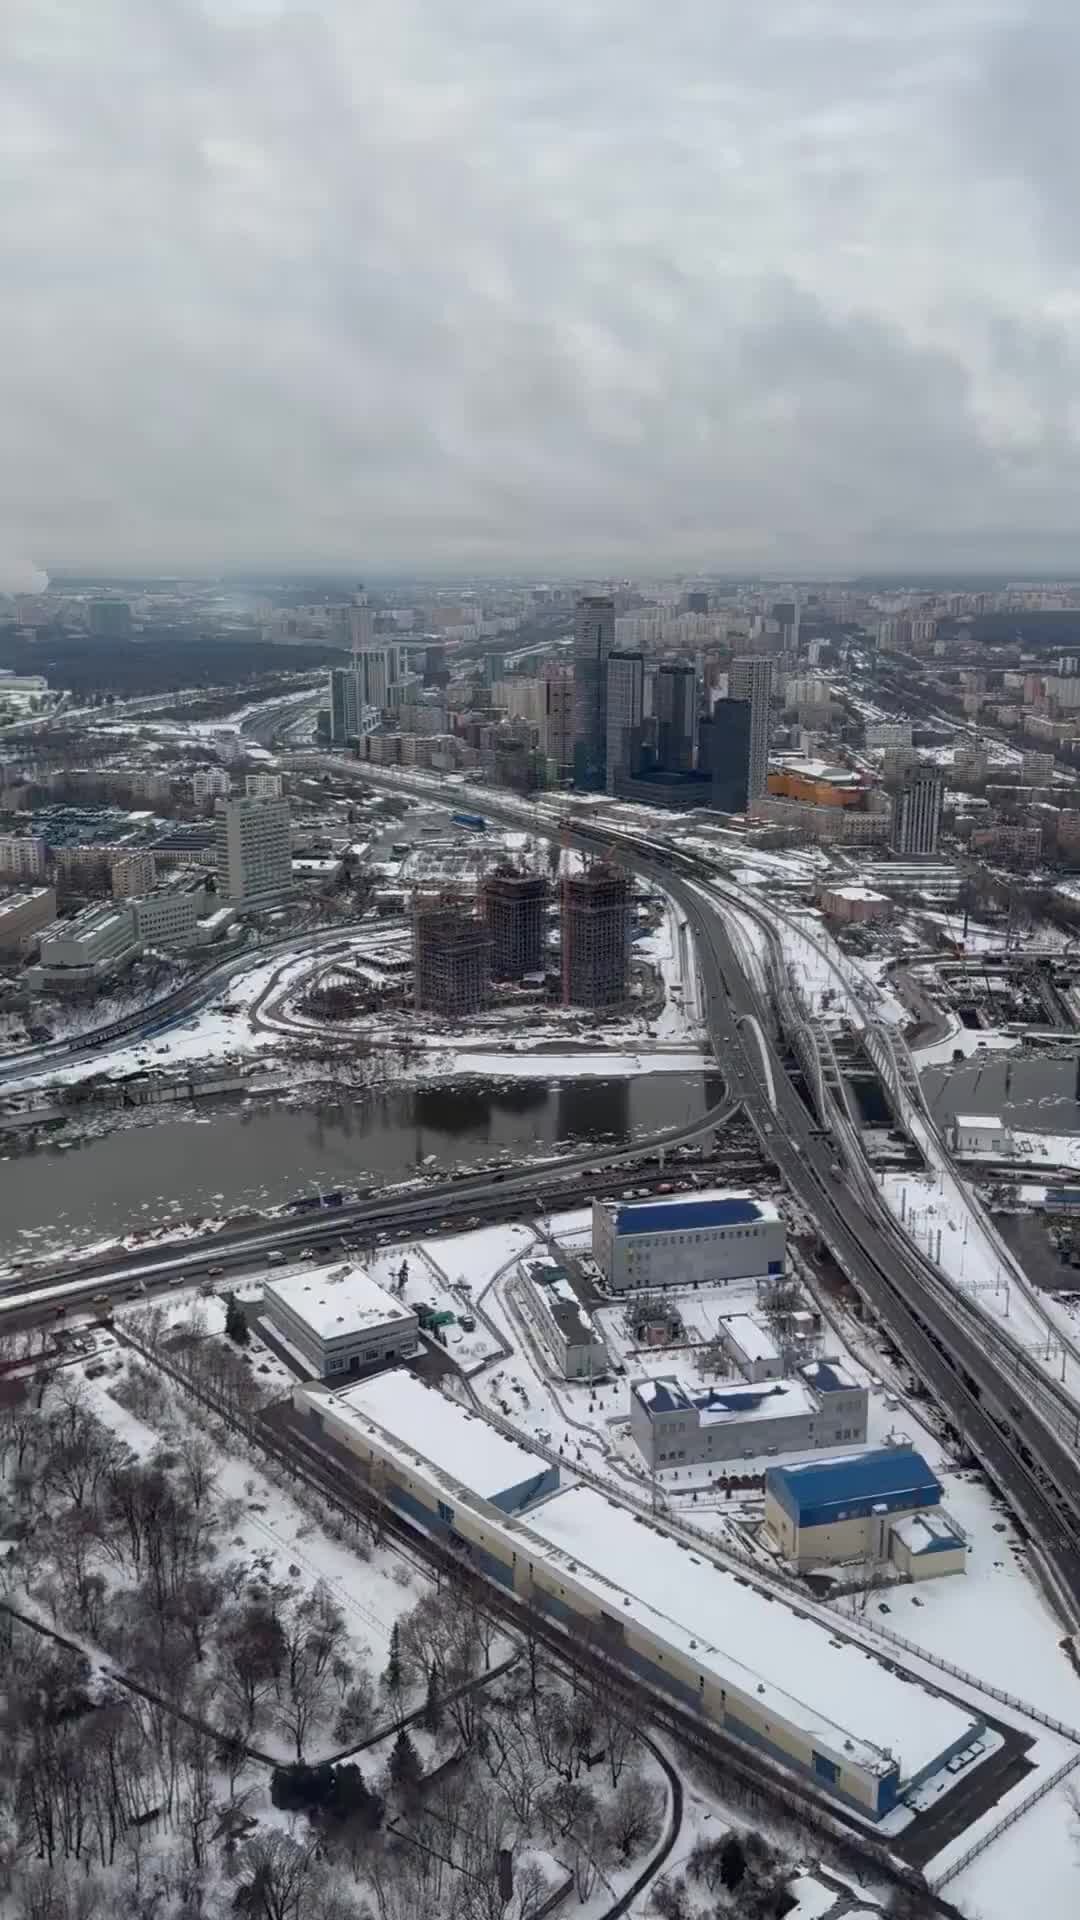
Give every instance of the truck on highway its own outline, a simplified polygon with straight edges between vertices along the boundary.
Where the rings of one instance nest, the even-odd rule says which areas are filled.
[[[485,817],[478,814],[460,811],[452,814],[452,823],[476,831],[486,831],[487,823]]]

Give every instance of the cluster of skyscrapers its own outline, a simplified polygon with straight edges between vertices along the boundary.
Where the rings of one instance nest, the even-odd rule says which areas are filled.
[[[655,804],[708,804],[732,813],[747,812],[766,787],[772,664],[767,655],[749,655],[732,662],[727,695],[706,709],[695,666],[684,660],[664,661],[651,673],[642,652],[616,646],[616,610],[612,597],[589,595],[578,599],[575,614],[573,673],[573,776],[576,787]]]

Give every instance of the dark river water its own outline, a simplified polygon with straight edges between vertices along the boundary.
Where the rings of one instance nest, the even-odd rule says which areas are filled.
[[[1063,1134],[1080,1134],[1080,1057],[1013,1059],[1004,1054],[989,1054],[955,1069],[929,1068],[919,1076],[935,1117],[947,1120],[958,1113],[1000,1117],[1015,1128]]]
[[[432,1154],[447,1172],[504,1151],[513,1160],[577,1143],[626,1142],[636,1136],[690,1123],[724,1093],[721,1079],[713,1074],[690,1073],[607,1080],[465,1082],[433,1088],[403,1087],[316,1112],[282,1107],[205,1108],[123,1129],[66,1149],[43,1145],[0,1161],[0,1250],[9,1254],[111,1236],[163,1220],[277,1205],[305,1192],[400,1180],[416,1172]]]

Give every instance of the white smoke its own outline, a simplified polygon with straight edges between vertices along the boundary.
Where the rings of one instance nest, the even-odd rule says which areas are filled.
[[[0,596],[43,593],[49,586],[49,574],[24,557],[0,548]]]

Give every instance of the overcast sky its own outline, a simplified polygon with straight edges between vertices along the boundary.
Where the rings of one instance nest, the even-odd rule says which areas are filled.
[[[1080,119],[1074,107],[1080,45],[1078,0],[303,0],[4,0],[0,8],[0,586],[28,565],[174,568],[264,565],[606,571],[1080,566]]]

